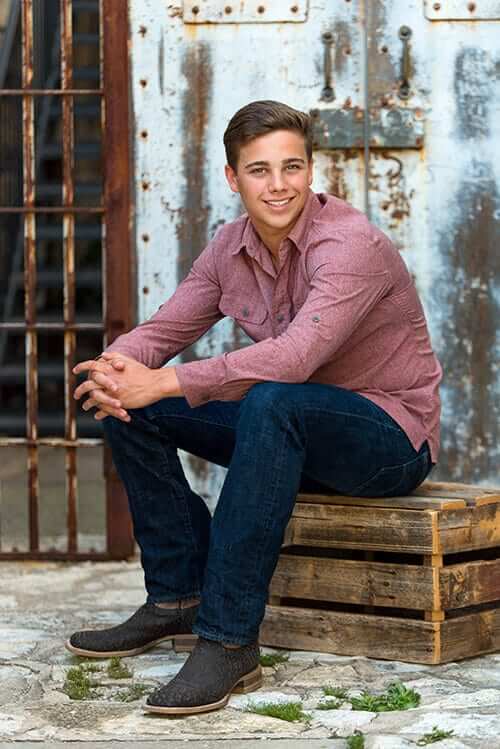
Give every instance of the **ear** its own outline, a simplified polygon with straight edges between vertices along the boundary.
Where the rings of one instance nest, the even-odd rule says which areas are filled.
[[[225,175],[230,188],[234,193],[239,193],[239,188],[238,179],[235,171],[230,165],[226,164],[224,170],[225,168]]]
[[[313,180],[313,159],[311,158],[308,165],[308,183],[309,187],[312,184]]]

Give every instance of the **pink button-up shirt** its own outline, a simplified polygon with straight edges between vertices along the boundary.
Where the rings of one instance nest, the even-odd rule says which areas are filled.
[[[401,256],[389,239],[359,211],[340,199],[311,191],[300,217],[280,248],[278,270],[246,214],[221,228],[193,264],[188,275],[153,317],[120,337],[106,350],[124,353],[155,369],[162,366],[225,316],[231,317],[255,342],[250,346],[202,360],[176,365],[176,372],[181,388],[191,408],[213,400],[240,400],[254,384],[264,381],[331,384],[357,392],[380,406],[404,429],[416,451],[427,438],[433,462],[438,461],[440,404],[438,388],[443,373],[431,345],[424,313],[412,279]]]

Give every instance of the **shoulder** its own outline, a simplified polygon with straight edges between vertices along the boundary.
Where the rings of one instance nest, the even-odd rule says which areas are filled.
[[[230,254],[242,245],[244,235],[249,219],[246,213],[232,221],[225,223],[218,227],[210,243],[218,251]]]
[[[309,271],[313,272],[319,267],[329,263],[336,272],[354,273],[365,275],[386,272],[392,275],[397,274],[403,262],[398,251],[389,237],[368,220],[366,215],[345,201],[330,195],[319,194],[318,196],[323,206],[312,221],[307,250],[307,263]]]

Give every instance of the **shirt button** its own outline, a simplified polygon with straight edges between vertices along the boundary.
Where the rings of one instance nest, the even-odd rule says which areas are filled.
[[[312,318],[313,321],[315,322],[319,322],[320,320],[320,316],[318,315],[314,315]]]
[[[279,314],[277,317],[277,321],[280,323],[283,322],[284,318],[284,316],[283,314]]]
[[[244,317],[248,317],[249,315],[249,309],[246,307],[244,307],[242,311],[242,313]]]

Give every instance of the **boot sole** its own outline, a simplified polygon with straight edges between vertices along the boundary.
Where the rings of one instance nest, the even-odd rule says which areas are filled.
[[[239,679],[230,691],[220,700],[216,702],[198,706],[190,707],[166,707],[150,705],[147,704],[143,706],[145,712],[171,716],[182,715],[189,715],[218,710],[226,705],[232,693],[238,693],[242,694],[254,691],[258,689],[262,686],[262,669],[259,664],[255,669]]]
[[[99,658],[122,657],[132,656],[140,654],[152,648],[158,644],[166,641],[171,640],[174,652],[189,652],[194,649],[198,638],[196,635],[170,635],[150,642],[140,647],[127,650],[95,651],[79,648],[71,644],[70,639],[65,642],[65,648],[73,654],[84,657]]]

